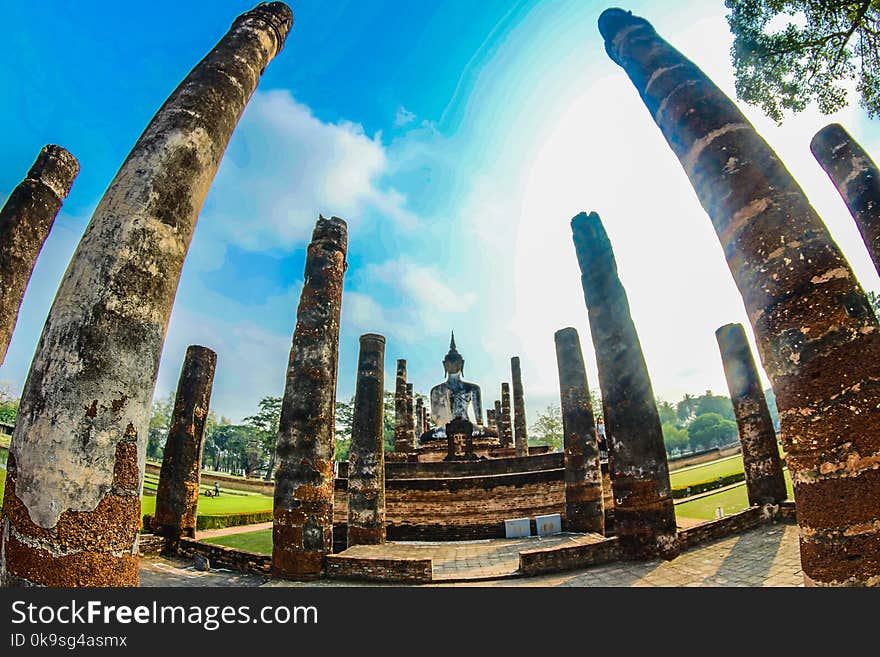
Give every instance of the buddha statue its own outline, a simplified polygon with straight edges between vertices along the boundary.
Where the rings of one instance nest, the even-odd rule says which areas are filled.
[[[433,422],[439,427],[443,427],[454,419],[460,419],[469,420],[468,415],[469,406],[473,404],[474,416],[482,434],[482,424],[483,426],[481,391],[479,386],[462,379],[464,360],[456,348],[453,331],[449,351],[442,362],[446,376],[446,381],[433,387],[430,392],[431,413]]]

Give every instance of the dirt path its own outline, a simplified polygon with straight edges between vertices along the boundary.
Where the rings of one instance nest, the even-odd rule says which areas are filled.
[[[237,526],[220,529],[197,531],[196,536],[197,540],[214,537],[252,532],[272,528],[273,524],[270,520],[269,522],[260,523]]]

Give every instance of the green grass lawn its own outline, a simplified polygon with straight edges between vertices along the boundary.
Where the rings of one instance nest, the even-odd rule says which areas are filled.
[[[743,510],[748,507],[747,489],[744,483],[740,486],[695,500],[676,505],[675,512],[678,517],[703,520],[710,520],[716,517],[716,508],[721,506],[726,516]],[[789,499],[793,499],[793,490],[789,474],[786,469],[784,472]]]
[[[2,511],[2,503],[5,486],[6,471],[5,469],[0,471],[0,511]]]
[[[198,509],[198,515],[218,515],[232,513],[266,511],[271,511],[273,507],[273,497],[259,494],[249,495],[225,496],[221,494],[220,498],[211,498],[204,496],[199,496]],[[143,495],[142,500],[142,508],[141,515],[148,514],[152,515],[155,511],[156,497]]]
[[[709,481],[732,474],[745,472],[741,454],[736,456],[723,459],[692,467],[679,471],[670,472],[670,483],[673,488],[681,488],[701,482]]]
[[[272,529],[266,529],[257,531],[203,539],[203,542],[217,544],[257,553],[264,554],[272,554]]]

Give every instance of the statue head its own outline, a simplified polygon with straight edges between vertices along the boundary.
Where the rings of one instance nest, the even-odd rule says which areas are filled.
[[[453,374],[458,374],[463,372],[464,360],[457,350],[454,340],[454,331],[451,337],[450,347],[449,351],[442,361],[445,373],[448,375]]]

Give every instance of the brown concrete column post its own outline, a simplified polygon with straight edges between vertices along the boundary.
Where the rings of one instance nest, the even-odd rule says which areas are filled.
[[[406,392],[407,386],[406,378],[407,378],[406,359],[398,359],[397,362],[395,396],[395,423],[394,427],[395,445],[395,452],[410,452],[410,447],[408,441],[408,435],[406,430],[407,408],[407,396]]]
[[[830,124],[818,132],[811,141],[811,150],[819,163],[829,176],[843,199],[855,221],[877,271],[880,275],[880,172],[868,153],[849,134],[840,124]]]
[[[737,108],[694,64],[657,35],[650,23],[621,10],[606,10],[598,21],[609,55],[626,71],[687,174],[718,235],[756,336],[759,354],[777,395],[782,437],[795,490],[801,547],[801,560],[807,585],[880,584],[880,414],[880,327],[861,286],[808,199],[776,155]]]
[[[360,348],[351,437],[351,447],[349,461],[347,546],[384,543],[386,535],[385,518],[385,479],[383,435],[384,427],[384,364],[385,337],[375,334],[365,334],[360,337]]]
[[[513,443],[510,390],[509,385],[506,381],[501,384],[501,411],[502,409],[501,422],[502,426],[501,441],[503,447],[510,447]]]
[[[79,171],[79,164],[75,157],[62,147],[55,145],[45,145],[25,178],[10,194],[0,212],[0,366],[4,361],[17,319],[22,300],[38,256],[64,200],[67,196]]]
[[[511,357],[512,388],[513,394],[513,409],[514,441],[516,452],[516,456],[528,456],[528,442],[521,370],[519,357]]]
[[[605,533],[602,476],[590,396],[580,341],[576,329],[569,327],[557,331],[554,336],[556,349],[563,427],[565,479],[565,518],[567,531]]]
[[[310,579],[323,575],[325,556],[332,551],[335,441],[335,407],[338,361],[339,325],[344,274],[346,269],[347,227],[343,219],[319,217],[307,253],[303,287],[297,311],[297,320],[290,353],[276,449],[278,466],[276,474],[274,505],[272,575],[289,579]]]
[[[181,83],[146,128],[101,199],[62,280],[41,336],[24,389],[10,452],[3,509],[0,582],[60,586],[132,586],[138,584],[138,534],[140,527],[140,501],[150,404],[167,327],[181,271],[200,209],[231,135],[266,66],[280,50],[293,21],[291,11],[285,4],[262,4],[237,18],[229,31]]]
[[[776,504],[788,498],[774,429],[755,363],[742,324],[729,324],[719,328],[716,333],[725,373],[737,423],[741,445],[749,503],[753,505]]]
[[[204,439],[217,356],[215,352],[204,346],[192,345],[187,349],[179,380],[158,483],[155,511],[152,521],[152,532],[167,537],[166,548],[174,552],[180,536],[195,537],[200,475]]]
[[[631,317],[627,296],[618,276],[616,263],[609,239],[598,215],[582,213],[572,219],[571,224],[597,362],[605,416],[606,438],[609,449],[610,474],[615,500],[614,527],[625,555],[631,558],[675,557],[679,550],[667,462],[660,421],[648,372],[636,330]]]

